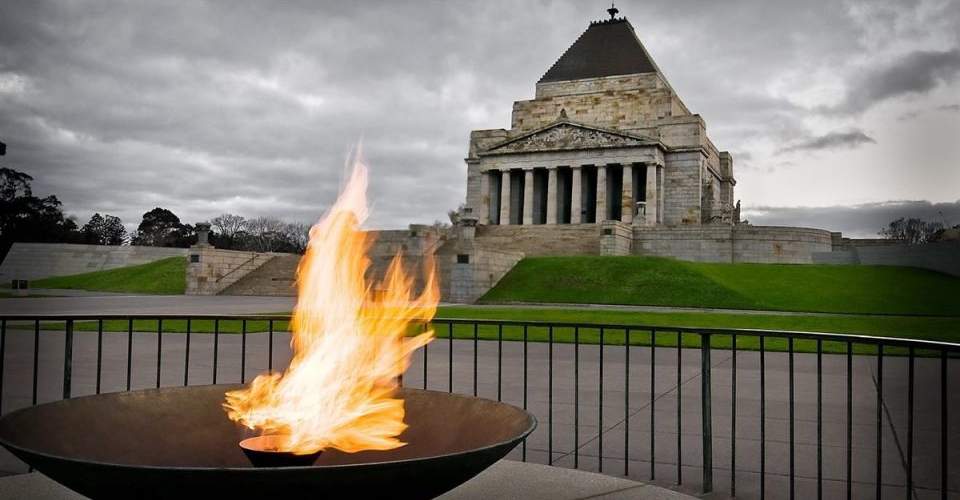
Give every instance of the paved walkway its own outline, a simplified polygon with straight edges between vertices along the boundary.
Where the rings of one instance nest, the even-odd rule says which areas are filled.
[[[507,460],[502,460],[459,487],[439,497],[440,500],[468,500],[492,498],[507,499],[542,500],[618,499],[627,500],[686,500],[694,497],[648,484],[586,472]],[[37,473],[0,478],[0,498],[28,498],[38,500],[79,500],[86,498]]]
[[[219,296],[169,296],[122,294],[116,293],[42,289],[30,291],[33,295],[50,295],[46,297],[32,296],[28,297],[0,298],[0,314],[81,314],[94,312],[102,314],[257,314],[289,311],[295,303],[295,297]],[[481,305],[447,304],[465,308],[528,308],[578,310],[605,310],[650,313],[703,313],[749,315],[804,316],[883,316],[887,315],[827,313],[709,308],[625,305],[533,303],[513,303],[509,304]]]
[[[599,346],[555,344],[551,355],[549,344],[487,341],[453,341],[436,340],[415,356],[404,380],[405,385],[474,394],[527,407],[541,422],[524,447],[516,449],[508,458],[604,473],[642,481],[651,480],[651,447],[654,447],[653,483],[690,492],[699,491],[701,478],[701,409],[700,350],[688,349],[630,347],[628,360],[624,347],[608,346],[601,351]],[[711,358],[714,490],[726,495],[731,483],[732,411],[736,408],[736,481],[738,498],[758,498],[760,459],[759,353],[738,352],[736,398],[731,397],[732,353],[715,349]],[[939,498],[939,360],[916,360],[914,443],[915,498]],[[855,356],[852,365],[852,409],[853,497],[874,497],[877,424],[876,363],[871,356]],[[823,355],[823,498],[843,497],[846,485],[846,356]],[[789,441],[788,356],[784,353],[766,354],[766,491],[769,498],[787,498],[789,475]],[[884,496],[904,496],[907,416],[906,359],[888,356],[884,362],[884,397],[882,435]],[[817,466],[816,355],[795,354],[795,462],[797,499],[815,495]],[[158,375],[161,386],[184,384],[186,356],[186,335],[138,333],[133,338],[130,386],[135,389],[156,386]],[[32,331],[8,331],[5,346],[2,408],[4,412],[32,403],[34,337]],[[268,367],[268,335],[248,334],[245,349],[240,335],[220,335],[217,341],[217,383],[248,380]],[[62,332],[42,332],[37,353],[37,401],[59,400],[63,395],[64,339]],[[77,331],[73,347],[72,397],[96,392],[97,385],[97,334]],[[127,335],[107,332],[103,338],[100,391],[125,390],[127,382]],[[960,417],[960,360],[951,360],[949,368],[949,438],[954,455],[950,461],[950,489],[960,491]],[[193,334],[190,343],[188,384],[213,383],[214,335]],[[281,367],[289,361],[288,335],[275,334],[272,366]],[[0,457],[0,471],[21,472],[24,467],[5,451]],[[676,467],[679,449],[683,467]],[[651,357],[655,355],[655,370],[651,371]],[[428,367],[424,384],[424,360]]]
[[[493,304],[451,304],[459,307],[470,308],[513,308],[524,309],[528,308],[578,310],[601,310],[654,313],[702,313],[748,315],[801,316],[832,316],[841,317],[860,316],[883,317],[892,316],[885,314],[844,313],[787,311],[740,309],[689,307],[635,305],[603,304],[579,304],[557,303],[525,302],[521,303]]]
[[[169,296],[145,295],[84,295],[70,297],[39,297],[5,298],[0,299],[0,314],[90,314],[113,315],[136,314],[222,314],[227,315],[272,313],[292,310],[295,298],[291,297],[215,296],[187,296],[183,295]]]

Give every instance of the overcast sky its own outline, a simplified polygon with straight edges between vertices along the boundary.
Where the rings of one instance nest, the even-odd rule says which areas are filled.
[[[115,214],[134,227],[144,212],[158,205],[170,209],[190,224],[226,212],[313,222],[335,196],[349,149],[361,138],[371,169],[372,228],[394,228],[441,219],[464,199],[466,151],[470,129],[509,127],[512,101],[533,98],[535,82],[592,21],[606,17],[604,1],[250,2],[233,0],[220,2],[21,1],[0,3],[0,138],[9,147],[0,164],[32,174],[37,194],[56,194],[82,224],[95,211]],[[743,0],[731,2],[622,0],[617,4],[688,107],[703,116],[715,145],[732,153],[745,217],[758,224],[792,224],[841,229],[855,236],[872,236],[890,217],[918,215],[960,224],[960,1]]]

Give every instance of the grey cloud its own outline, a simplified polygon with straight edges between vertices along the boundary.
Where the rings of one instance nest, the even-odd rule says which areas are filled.
[[[847,237],[877,237],[877,233],[890,222],[901,217],[914,218],[943,223],[949,227],[960,223],[960,202],[933,203],[921,199],[920,201],[891,201],[842,206],[812,207],[785,207],[763,206],[744,207],[743,216],[755,225],[774,225],[811,227],[843,232]]]
[[[899,121],[907,121],[915,119],[925,114],[929,111],[933,111],[947,113],[955,113],[960,112],[960,104],[951,104],[947,105],[942,105],[932,109],[933,110],[917,110],[909,111],[900,115],[898,118]]]
[[[348,149],[361,137],[373,172],[370,197],[374,204],[371,227],[396,227],[439,219],[463,200],[466,174],[463,162],[470,129],[508,126],[512,101],[532,98],[535,82],[593,19],[605,17],[605,5],[573,1],[518,4],[506,0],[477,2],[298,2],[266,3],[249,0],[201,2],[59,2],[39,0],[4,4],[0,18],[0,137],[9,147],[0,164],[33,174],[37,193],[55,193],[82,221],[95,211],[117,214],[134,225],[145,210],[164,205],[191,223],[227,211],[249,216],[266,215],[306,221],[315,219],[336,194]],[[845,3],[822,0],[814,8],[805,2],[741,0],[735,3],[680,0],[669,3],[637,3],[620,7],[692,112],[704,114],[717,147],[738,152],[741,166],[763,161],[762,154],[747,155],[754,139],[780,144],[804,135],[807,110],[766,91],[769,83],[794,73],[839,66],[870,49],[861,43],[864,28],[849,17]],[[893,20],[903,10],[895,1],[889,9]],[[929,28],[953,37],[948,26]]]
[[[868,71],[863,76],[851,80],[844,103],[829,110],[835,112],[861,112],[881,102],[898,97],[925,93],[942,84],[953,81],[960,72],[960,47],[944,51],[917,51],[911,52],[884,66]]]
[[[814,137],[800,141],[780,149],[779,153],[787,153],[801,151],[814,151],[843,148],[855,148],[865,144],[876,143],[876,141],[861,130],[852,130],[831,132],[824,135]]]

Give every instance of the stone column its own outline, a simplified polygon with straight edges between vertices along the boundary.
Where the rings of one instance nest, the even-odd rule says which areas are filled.
[[[665,199],[664,194],[665,185],[664,182],[664,165],[657,165],[656,172],[657,172],[656,181],[657,203],[658,208],[657,213],[656,224],[663,223],[665,211],[664,206]]]
[[[501,184],[500,207],[500,225],[510,225],[511,185],[511,179],[510,170],[501,170]]]
[[[628,224],[632,223],[635,206],[635,202],[633,198],[633,174],[632,165],[625,163],[622,167],[622,192],[621,215],[621,221]]]
[[[477,217],[480,224],[489,224],[490,220],[490,206],[491,202],[490,183],[491,172],[480,172],[480,178],[481,206],[473,208],[476,210],[479,209],[480,214],[472,214]]]
[[[658,208],[659,204],[658,200],[657,177],[657,166],[654,164],[645,165],[647,170],[646,183],[646,225],[656,225],[658,217]]]
[[[607,217],[606,202],[607,185],[606,178],[606,166],[602,165],[598,165],[597,168],[596,205],[596,211],[595,222],[599,224],[603,222]]]
[[[522,224],[527,225],[533,225],[533,204],[534,182],[534,173],[532,168],[524,169],[524,182],[523,203]]]
[[[548,168],[547,204],[546,221],[547,224],[558,224],[558,206],[557,202],[558,198],[557,187],[557,168]]]
[[[582,208],[581,195],[581,170],[580,166],[571,166],[571,207],[570,224],[580,224],[582,220],[581,215]]]

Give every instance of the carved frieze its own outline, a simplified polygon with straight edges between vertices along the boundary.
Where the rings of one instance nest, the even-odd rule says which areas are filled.
[[[563,150],[572,150],[640,146],[647,145],[651,143],[637,138],[569,124],[560,124],[532,134],[494,147],[488,150],[485,154],[518,153]]]

